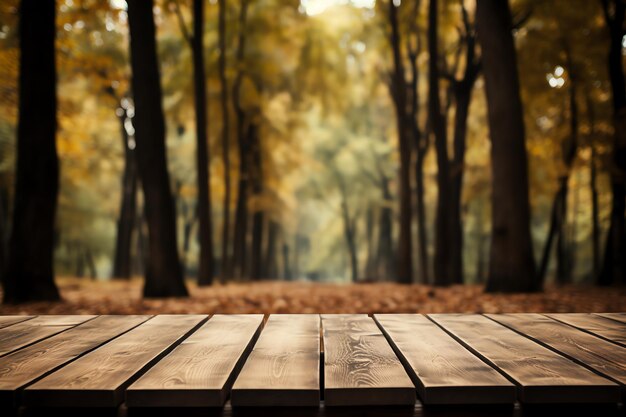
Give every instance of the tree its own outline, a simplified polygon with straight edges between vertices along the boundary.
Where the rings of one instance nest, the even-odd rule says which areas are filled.
[[[557,238],[557,282],[562,283],[568,283],[571,279],[566,246],[566,223],[569,179],[577,153],[578,145],[578,107],[576,98],[578,85],[578,75],[573,61],[572,54],[569,44],[564,40],[563,49],[565,56],[566,68],[569,73],[569,85],[568,98],[570,114],[569,116],[570,134],[562,146],[562,158],[565,169],[558,180],[559,186],[553,202],[550,225],[538,273],[538,285],[543,286],[549,262],[553,241]]]
[[[137,162],[145,200],[145,211],[149,234],[149,249],[145,283],[143,292],[145,297],[186,296],[187,292],[183,280],[182,270],[177,251],[174,203],[170,189],[169,176],[167,169],[165,141],[165,125],[156,49],[155,28],[153,17],[153,1],[139,0],[128,0],[128,18],[130,33],[130,47],[132,78],[131,82],[135,108],[135,130]]]
[[[119,100],[120,106],[116,110],[116,115],[120,122],[120,129],[124,154],[124,170],[122,176],[122,193],[119,217],[117,223],[117,230],[115,250],[113,265],[113,277],[128,279],[131,277],[132,264],[131,250],[133,230],[135,229],[135,222],[137,214],[137,198],[138,178],[137,165],[135,153],[134,139],[131,146],[131,139],[128,133],[127,125],[131,120],[130,113],[135,110],[129,110],[131,105],[127,97]],[[112,89],[110,89],[110,94],[114,95]]]
[[[431,123],[437,158],[437,178],[438,192],[436,222],[434,270],[434,284],[439,285],[449,285],[455,281],[454,272],[452,268],[453,264],[450,258],[450,253],[459,250],[455,246],[450,213],[451,204],[450,173],[448,151],[447,129],[440,102],[437,33],[438,21],[437,0],[430,0],[429,7],[428,45],[429,55],[429,105],[429,119]]]
[[[407,106],[405,72],[401,49],[401,38],[398,20],[398,8],[393,0],[389,0],[389,20],[391,28],[390,39],[393,57],[393,69],[391,75],[390,90],[396,113],[396,125],[399,145],[400,161],[400,225],[399,232],[397,281],[403,283],[412,283],[412,245],[411,232],[412,226],[410,169],[411,161],[411,148],[410,144],[406,110]]]
[[[492,292],[516,292],[537,290],[530,226],[529,184],[528,177],[527,154],[525,146],[525,132],[515,48],[511,31],[512,23],[508,1],[496,0],[478,0],[476,13],[478,36],[481,45],[491,144],[491,158],[493,182],[492,187],[492,236],[489,272],[486,290]]]
[[[598,283],[602,285],[608,285],[616,283],[626,283],[626,226],[625,222],[626,208],[626,81],[624,76],[622,55],[623,45],[623,38],[626,34],[624,27],[626,11],[626,4],[621,0],[602,0],[604,14],[610,37],[610,47],[608,57],[608,65],[613,107],[613,126],[614,124],[611,169],[611,179],[612,203],[609,230],[606,243],[603,264]]]
[[[451,283],[464,283],[463,243],[462,198],[463,181],[465,168],[465,159],[467,135],[467,124],[473,89],[481,69],[481,61],[476,49],[477,43],[475,29],[471,23],[463,1],[460,2],[463,26],[460,42],[460,48],[464,49],[465,68],[460,79],[454,74],[447,74],[454,99],[455,107],[453,142],[453,156],[449,163],[450,187],[450,205],[451,239],[449,251],[450,273]]]
[[[228,103],[228,84],[226,72],[226,0],[218,0],[218,35],[219,55],[218,68],[221,91],[220,101],[222,112],[222,155],[224,170],[224,188],[223,213],[221,268],[220,275],[222,280],[226,279],[230,272],[229,268],[230,254],[230,213],[231,191],[230,168],[230,119]]]
[[[205,0],[193,0],[193,32],[191,36],[186,28],[178,2],[174,1],[174,6],[185,41],[189,44],[192,52],[194,87],[194,101],[196,121],[196,160],[198,196],[197,215],[199,225],[198,236],[200,250],[197,282],[199,286],[211,285],[213,281],[214,263],[212,209],[211,199],[209,157],[208,152],[206,83],[204,57],[204,6]]]
[[[53,255],[55,219],[59,186],[59,171],[56,144],[57,114],[55,44],[56,29],[55,24],[55,1],[22,0],[19,10],[20,17],[19,24],[20,63],[19,84],[19,111],[17,133],[17,161],[15,191],[7,270],[3,282],[5,304],[39,300],[54,301],[60,298],[54,279]]]
[[[243,277],[247,272],[247,250],[248,214],[248,200],[251,176],[251,150],[253,138],[257,133],[255,127],[241,104],[242,86],[246,73],[244,66],[244,59],[246,51],[246,39],[248,0],[242,0],[240,6],[238,34],[238,43],[236,55],[236,61],[237,71],[234,82],[232,98],[235,115],[235,128],[239,153],[239,175],[235,216],[235,223],[233,235],[233,255],[230,267],[235,277]]]

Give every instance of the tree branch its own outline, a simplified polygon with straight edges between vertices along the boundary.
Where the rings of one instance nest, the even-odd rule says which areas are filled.
[[[172,4],[174,9],[175,14],[176,14],[180,29],[184,39],[189,45],[191,48],[193,39],[188,30],[186,26],[178,0],[174,0],[169,4]]]

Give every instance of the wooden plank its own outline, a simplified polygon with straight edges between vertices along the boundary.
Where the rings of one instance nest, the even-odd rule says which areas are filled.
[[[0,328],[4,328],[33,318],[37,316],[19,315],[9,315],[7,316],[0,316]]]
[[[116,407],[124,400],[124,389],[133,382],[133,378],[138,376],[171,350],[174,346],[207,319],[207,315],[159,315],[141,325],[62,368],[25,389],[23,403],[28,406],[103,407]]]
[[[91,350],[147,320],[151,316],[100,316],[94,319],[8,355],[0,359],[0,406],[16,405],[21,388],[50,373],[83,354]]]
[[[215,315],[206,323],[128,388],[126,392],[126,406],[133,407],[211,407],[223,406],[236,376],[253,346],[263,324],[263,315]]]
[[[591,314],[583,313],[573,313],[571,314],[546,314],[546,316],[572,326],[601,337],[612,342],[626,347],[626,325],[606,318]]]
[[[382,333],[373,320],[366,315],[322,315],[324,354],[324,400],[326,406],[361,405],[414,405],[416,397],[416,390],[405,370]]]
[[[613,320],[626,324],[626,313],[593,313],[596,315]]]
[[[555,350],[573,360],[588,367],[622,385],[626,385],[626,348],[620,346],[539,314],[507,314],[495,315],[489,314],[487,316],[510,328],[519,332],[539,343]]]
[[[378,314],[373,317],[383,333],[400,359],[416,387],[423,404],[512,404],[516,402],[516,387],[499,373],[465,348],[435,324],[424,316],[419,314]]]
[[[618,403],[620,396],[619,385],[602,377],[562,356],[499,324],[482,315],[432,314],[431,318],[438,323],[463,344],[490,364],[498,369],[519,385],[519,400],[524,403]]]
[[[22,348],[38,341],[59,333],[92,319],[97,316],[89,315],[72,315],[68,316],[50,315],[44,315],[0,329],[0,357]]]
[[[319,376],[320,356],[320,323],[318,315],[285,314],[285,315],[271,315],[233,386],[231,393],[231,402],[234,407],[243,406],[319,406],[320,396],[320,380]]]

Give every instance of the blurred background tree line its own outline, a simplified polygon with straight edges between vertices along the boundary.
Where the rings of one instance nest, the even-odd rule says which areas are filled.
[[[116,280],[145,275],[144,296],[186,296],[184,277],[195,278],[200,286],[219,282],[275,279],[341,282],[388,281],[442,285],[483,282],[490,291],[537,291],[547,282],[611,284],[626,283],[625,247],[626,91],[623,72],[625,3],[621,0],[382,0],[4,0],[0,6],[0,266],[6,303],[58,298],[54,274]]]

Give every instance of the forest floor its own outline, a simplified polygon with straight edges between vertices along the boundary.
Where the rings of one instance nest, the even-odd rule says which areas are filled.
[[[141,298],[142,281],[138,279],[127,281],[93,281],[59,277],[57,281],[64,301],[54,303],[40,302],[14,306],[0,306],[0,314],[142,314],[185,313],[313,313],[435,313],[439,312],[454,313],[555,312],[603,312],[626,311],[626,288],[599,288],[584,286],[547,287],[544,292],[533,294],[485,294],[481,285],[454,286],[446,288],[435,288],[423,285],[404,285],[389,283],[379,283],[350,285],[294,282],[269,282],[216,284],[211,287],[198,288],[194,283],[188,282],[190,298],[146,299]]]

